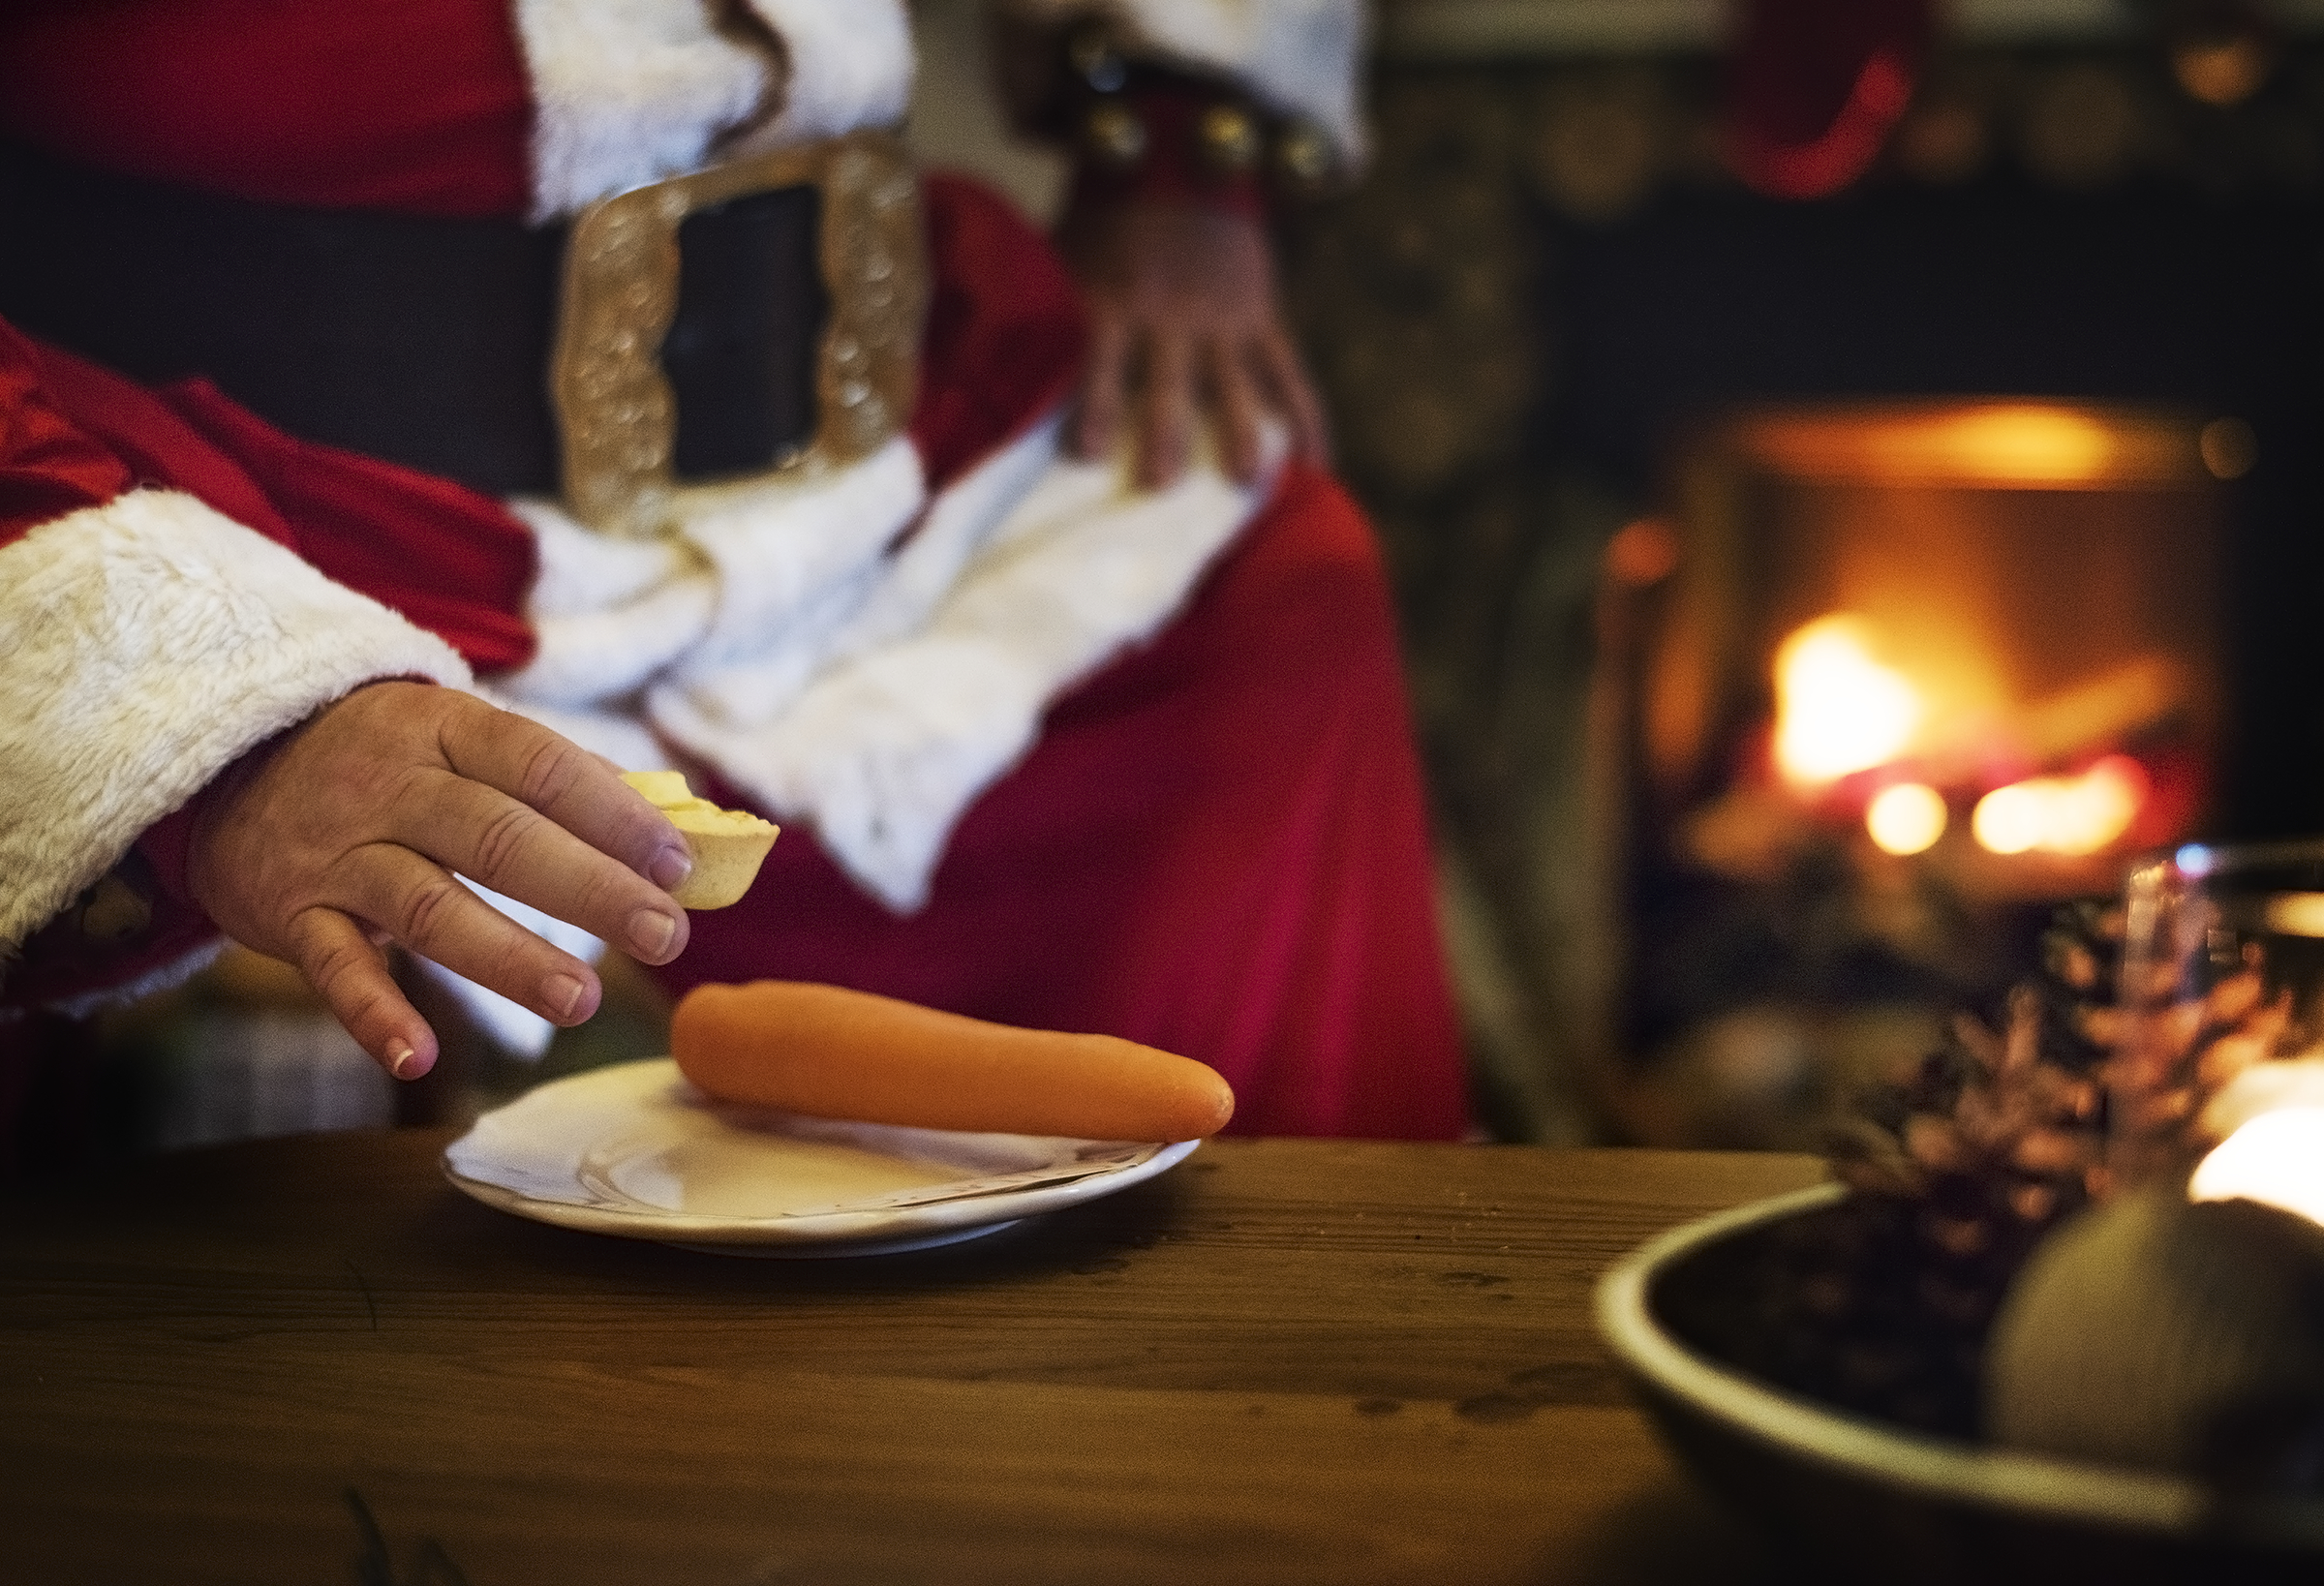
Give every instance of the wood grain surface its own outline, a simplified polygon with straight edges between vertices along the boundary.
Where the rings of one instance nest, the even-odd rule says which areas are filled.
[[[1589,1290],[1604,1266],[1663,1227],[1819,1177],[1809,1158],[1284,1141],[1215,1141],[1160,1179],[978,1241],[916,1255],[824,1261],[740,1260],[547,1228],[475,1205],[439,1176],[439,1131],[305,1137],[158,1159],[138,1177],[0,1203],[0,1579],[38,1582],[652,1583],[664,1586],[1046,1583],[1762,1582],[1788,1573],[1752,1536],[1687,1485],[1631,1404],[1590,1324]]]

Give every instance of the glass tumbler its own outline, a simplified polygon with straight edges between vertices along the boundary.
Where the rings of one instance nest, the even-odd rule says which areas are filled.
[[[2187,845],[2135,868],[2126,888],[2126,928],[2121,988],[2122,1040],[2108,1075],[2110,1175],[2125,1189],[2162,1175],[2189,1175],[2190,1199],[2253,1199],[2324,1221],[2324,839],[2253,844]]]

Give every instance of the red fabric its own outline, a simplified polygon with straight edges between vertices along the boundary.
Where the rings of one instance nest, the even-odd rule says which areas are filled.
[[[318,4],[313,0],[18,0],[0,9],[0,131],[100,167],[265,201],[456,216],[519,214],[530,204],[531,110],[527,76],[508,0],[396,0],[391,4]]]
[[[1727,143],[1729,163],[1748,185],[1773,198],[1823,198],[1847,188],[1870,168],[1909,103],[1932,35],[1932,0],[1747,0],[1737,45],[1728,69]]]
[[[705,982],[795,977],[855,986],[1007,1022],[1117,1034],[1194,1055],[1219,1068],[1238,1091],[1235,1133],[1454,1139],[1468,1120],[1457,1033],[1440,965],[1424,817],[1394,633],[1374,544],[1361,514],[1327,476],[1296,469],[1247,536],[1201,586],[1188,611],[1148,647],[1126,656],[1055,706],[1030,757],[972,808],[953,839],[923,913],[901,921],[857,890],[801,830],[779,839],[757,884],[735,908],[695,915],[691,946],[662,976],[673,992]]]
[[[45,381],[40,349],[4,321],[0,321],[0,546],[51,519],[111,499],[134,483],[127,466],[65,413]]]
[[[170,386],[164,399],[194,431],[236,460],[292,528],[291,547],[328,576],[380,601],[445,639],[480,673],[521,667],[535,653],[534,635],[520,612],[538,567],[534,535],[500,503],[454,482],[344,450],[293,440],[238,406],[205,381]]]
[[[1078,376],[1086,341],[1077,289],[1053,249],[999,196],[968,180],[933,174],[925,183],[925,228],[934,284],[923,341],[920,393],[910,427],[932,488],[939,489],[1069,393]]]
[[[80,358],[19,335],[0,325],[0,398],[14,389],[17,398],[0,409],[0,544],[63,512],[109,499],[132,481],[186,491],[233,520],[297,552],[337,580],[380,600],[445,639],[480,671],[519,666],[533,655],[534,640],[519,612],[536,565],[531,533],[500,503],[456,484],[351,452],[292,440],[241,409],[204,381],[187,381],[155,392]],[[28,435],[20,468],[15,436]]]

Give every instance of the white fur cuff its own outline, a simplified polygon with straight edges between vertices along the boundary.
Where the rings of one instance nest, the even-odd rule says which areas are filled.
[[[569,214],[613,192],[700,168],[719,137],[749,128],[729,153],[750,154],[900,121],[909,95],[914,64],[902,0],[749,0],[781,46],[780,63],[720,30],[701,0],[516,0],[514,15],[536,113],[533,144],[535,220]],[[755,129],[749,123],[779,106],[780,110]]]
[[[466,686],[470,672],[451,648],[388,609],[329,580],[288,550],[181,493],[147,489],[51,522],[0,550],[0,956],[10,952],[115,863],[145,829],[179,807],[247,749],[367,681],[407,675]]]

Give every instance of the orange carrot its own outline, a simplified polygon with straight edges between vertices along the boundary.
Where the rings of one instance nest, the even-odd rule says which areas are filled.
[[[685,994],[675,1009],[671,1038],[676,1063],[688,1080],[712,1096],[810,1115],[931,1128],[1131,1141],[1180,1141],[1209,1136],[1229,1121],[1235,1099],[1224,1079],[1201,1062],[1117,1038],[1025,1029],[980,1021],[873,994],[812,984],[767,981],[742,985],[703,985]]]

